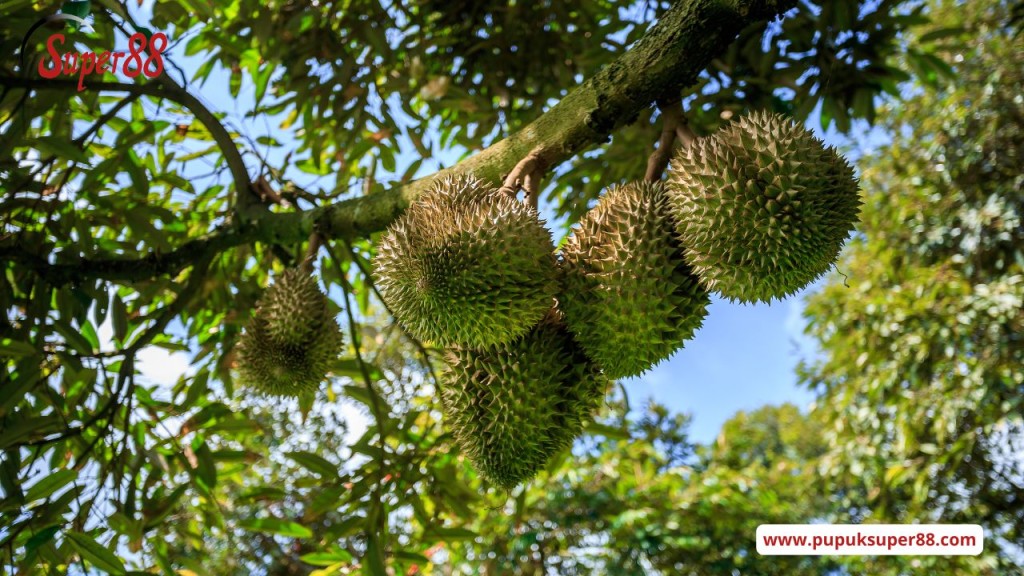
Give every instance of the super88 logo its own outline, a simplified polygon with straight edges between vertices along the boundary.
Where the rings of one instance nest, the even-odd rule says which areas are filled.
[[[130,78],[136,78],[140,73],[149,78],[153,78],[161,74],[164,68],[162,53],[167,49],[168,39],[164,33],[158,32],[147,38],[143,33],[134,33],[129,38],[129,49],[128,53],[105,51],[97,54],[91,51],[61,53],[61,47],[67,42],[63,33],[53,33],[46,41],[47,57],[39,61],[38,72],[42,78],[53,79],[61,75],[73,76],[77,74],[79,78],[78,90],[83,91],[86,77],[93,74],[103,74],[109,71],[116,74],[120,65],[121,74]]]

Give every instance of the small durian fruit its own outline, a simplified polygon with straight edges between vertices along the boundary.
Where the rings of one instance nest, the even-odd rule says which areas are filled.
[[[825,273],[835,261],[844,242],[856,224],[861,203],[852,167],[833,147],[827,147],[804,128],[778,114],[754,113],[679,151],[671,162],[669,174],[669,196],[678,234],[686,250],[686,259],[706,288],[732,300],[744,302],[765,301],[790,295]]]
[[[328,311],[328,300],[319,287],[315,278],[298,268],[286,270],[276,278],[274,283],[266,289],[258,304],[269,337],[276,342],[283,344],[298,345],[308,342],[310,338],[320,330],[322,321],[335,321]]]
[[[559,299],[568,327],[589,357],[611,378],[622,378],[641,374],[679,349],[702,324],[710,298],[685,261],[682,247],[675,234],[666,191],[660,183],[636,182],[612,187],[576,226],[562,249],[564,287]]]
[[[573,340],[557,313],[552,312],[530,332],[510,343],[477,350],[462,348],[449,348],[442,399],[446,422],[462,452],[484,478],[508,491],[536,475],[554,455],[571,444],[603,400],[609,383]]]
[[[239,339],[237,350],[237,366],[240,382],[264,394],[279,396],[297,396],[317,391],[332,366],[342,352],[343,338],[340,328],[330,309],[327,297],[321,291],[312,277],[298,270],[288,270],[279,276],[275,284],[268,288],[258,303],[256,313]]]
[[[384,301],[395,316],[413,336],[439,345],[477,348],[506,343],[524,334],[540,321],[551,307],[557,288],[557,269],[551,237],[534,209],[470,176],[459,175],[441,180],[409,207],[378,243],[375,264],[377,283]]]

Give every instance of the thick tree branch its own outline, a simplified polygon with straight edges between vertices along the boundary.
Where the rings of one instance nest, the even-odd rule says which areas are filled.
[[[377,193],[347,200],[306,212],[259,212],[165,255],[150,254],[140,259],[109,260],[84,260],[70,264],[50,264],[47,258],[10,242],[0,244],[0,257],[30,265],[51,282],[59,285],[85,276],[130,280],[179,271],[198,258],[254,241],[296,245],[315,231],[328,238],[355,239],[383,230],[436,179],[448,173],[471,173],[496,185],[529,153],[536,151],[542,164],[551,169],[592,146],[605,142],[614,131],[633,122],[641,111],[658,99],[692,85],[701,71],[732,42],[744,27],[776,17],[797,4],[795,0],[678,0],[635,46],[570,93],[550,110],[518,132],[440,173]],[[227,131],[197,99],[183,90],[155,83],[129,84],[91,83],[90,88],[167,97],[188,107],[206,125],[225,154],[240,193],[251,184],[243,162]],[[50,81],[0,76],[0,86],[76,89],[75,81]]]

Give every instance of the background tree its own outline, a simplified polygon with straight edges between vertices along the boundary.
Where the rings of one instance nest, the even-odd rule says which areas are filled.
[[[838,566],[832,559],[820,557],[760,557],[753,534],[762,523],[801,523],[828,515],[829,496],[817,480],[817,459],[825,447],[815,424],[792,405],[765,408],[748,414],[740,413],[724,425],[718,439],[709,446],[694,445],[686,436],[686,419],[657,405],[646,405],[636,416],[624,417],[622,403],[615,404],[609,419],[592,428],[590,435],[555,468],[506,506],[507,517],[482,513],[474,529],[487,537],[478,543],[467,543],[461,554],[453,554],[457,565],[472,566],[472,558],[489,558],[487,574],[635,574],[726,575],[823,574]]]
[[[962,47],[946,55],[959,80],[940,89],[926,82],[912,89],[913,97],[885,107],[883,126],[894,136],[891,144],[861,161],[866,200],[861,228],[838,266],[850,279],[834,279],[808,302],[809,333],[821,346],[821,357],[804,368],[803,381],[820,394],[816,411],[826,423],[830,449],[823,466],[834,477],[860,484],[868,502],[840,502],[846,521],[980,523],[986,528],[986,554],[977,559],[916,561],[913,567],[961,573],[1008,574],[1020,568],[1024,525],[1024,421],[1021,417],[1024,386],[1024,226],[1024,129],[1024,46],[1019,30],[1007,25],[1009,5],[993,2],[939,3],[933,9],[939,28],[918,37],[922,43],[950,34],[962,37]],[[882,557],[859,568],[872,574],[901,573],[909,567],[897,559]]]
[[[20,574],[190,570],[198,574],[417,573],[448,565],[470,569],[549,565],[509,551],[517,540],[491,527],[504,525],[504,496],[490,493],[454,450],[438,415],[436,353],[401,333],[376,297],[369,268],[377,236],[445,166],[496,182],[533,150],[549,173],[542,206],[570,223],[612,182],[641,176],[666,118],[678,112],[696,134],[708,133],[731,116],[762,107],[789,113],[801,121],[817,108],[823,123],[846,131],[852,118],[874,118],[877,95],[898,95],[908,70],[927,79],[950,71],[936,55],[945,41],[906,43],[904,32],[929,20],[921,3],[682,0],[674,4],[639,2],[444,3],[161,0],[149,12],[115,0],[92,2],[92,33],[67,28],[68,49],[119,50],[132,32],[164,31],[172,41],[164,73],[151,80],[112,74],[86,79],[80,92],[77,78],[43,79],[34,74],[49,27],[25,40],[25,33],[57,4],[18,0],[3,3],[0,49],[20,56],[0,62],[0,251],[4,273],[0,281],[0,351],[5,361],[0,398],[0,563]],[[310,255],[344,325],[348,349],[313,404],[269,402],[236,389],[232,377],[235,342],[270,276]],[[616,557],[609,542],[577,540],[598,549],[591,562],[611,570],[725,570],[750,560],[749,535],[717,533],[722,549],[706,535],[674,532],[688,519],[645,520],[620,508],[633,493],[593,492],[618,519],[611,533],[635,547]],[[620,413],[615,436],[607,427],[561,462],[606,458],[612,467],[640,467],[635,481],[652,496],[665,496],[689,449],[675,418],[655,410],[633,425]],[[733,469],[697,459],[693,473],[719,482],[687,493],[690,505],[706,494],[722,503],[692,512],[694,522],[750,503]],[[152,346],[186,352],[191,364],[172,387],[139,376],[139,355]],[[747,472],[768,482],[763,497],[779,519],[816,511],[816,502],[774,505],[771,493],[793,488],[761,463]],[[361,434],[339,415],[340,397],[360,404],[371,421]],[[618,489],[595,470],[594,476],[573,481]],[[769,448],[720,449],[720,455],[770,453]],[[815,452],[796,448],[794,471]],[[89,3],[67,2],[62,9],[83,14]],[[534,502],[523,488],[511,500]]]

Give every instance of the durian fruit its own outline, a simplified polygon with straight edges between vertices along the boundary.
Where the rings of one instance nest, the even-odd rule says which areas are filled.
[[[265,323],[266,334],[273,340],[284,344],[299,345],[306,342],[319,330],[324,321],[334,322],[334,318],[328,313],[328,299],[321,291],[316,280],[298,268],[286,270],[276,278],[275,282],[266,289],[259,304]]]
[[[572,339],[559,314],[552,312],[527,334],[510,343],[477,350],[462,348],[449,348],[442,399],[446,422],[461,450],[481,475],[507,491],[536,475],[553,455],[571,444],[603,400],[608,382]]]
[[[727,127],[680,150],[672,160],[669,175],[669,194],[677,230],[686,249],[686,258],[707,289],[741,302],[765,301],[790,295],[825,273],[836,260],[843,243],[857,222],[860,203],[854,170],[839,153],[784,116],[765,112],[748,115]]]
[[[422,195],[391,227],[379,243],[375,264],[377,283],[384,300],[395,316],[414,337],[444,346],[456,345],[477,348],[506,343],[524,334],[541,320],[552,305],[557,289],[557,269],[551,237],[534,209],[470,176],[461,175],[444,178]]]
[[[609,378],[622,378],[640,374],[671,355],[699,328],[706,314],[709,296],[684,260],[682,247],[675,234],[666,191],[660,183],[636,182],[611,188],[575,227],[562,250],[564,289],[558,300],[569,328],[588,356],[596,362]]]
[[[268,288],[257,304],[257,310],[239,340],[237,351],[237,364],[240,382],[266,395],[295,396],[315,392],[324,380],[332,364],[342,352],[343,337],[339,325],[330,310],[327,297],[319,288],[315,279],[300,270],[292,269],[281,274],[273,285]]]

